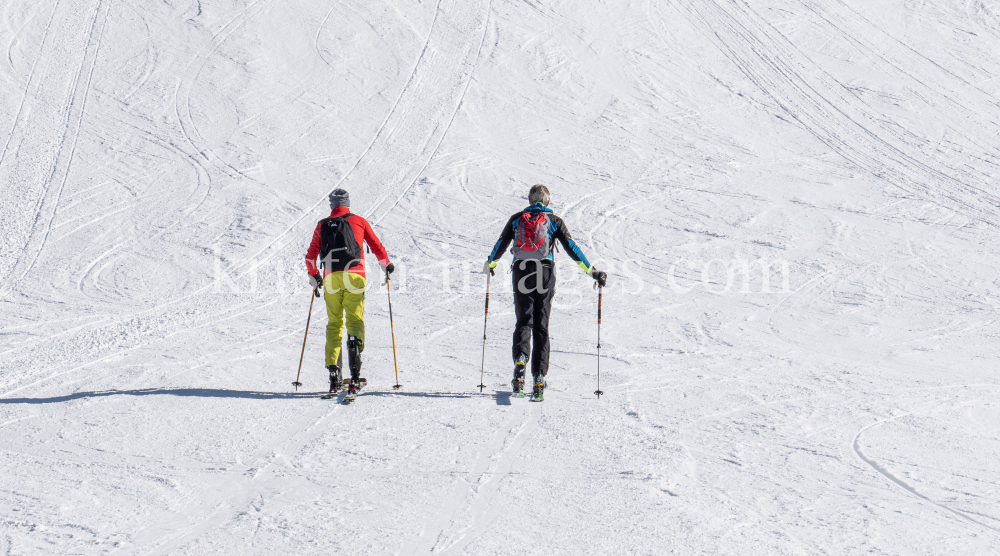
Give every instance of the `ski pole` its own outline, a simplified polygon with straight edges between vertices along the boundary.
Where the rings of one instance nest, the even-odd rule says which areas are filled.
[[[487,284],[485,305],[484,324],[483,346],[483,350],[481,372],[481,384],[479,385],[481,393],[485,387],[484,380],[485,358],[485,353],[487,334],[487,326],[489,302],[489,295],[491,279],[493,273],[491,268],[490,271],[487,275]]]
[[[390,323],[392,340],[394,361],[396,380],[396,384],[393,388],[397,390],[401,388],[398,377],[398,362],[396,352],[396,347],[394,333],[394,329],[391,302],[391,286],[389,274],[387,271],[386,276],[387,293],[389,308]]]
[[[599,299],[597,317],[598,315],[598,333],[597,356],[597,366],[598,386],[595,392],[599,400],[603,392],[600,388],[600,358],[601,342],[600,338],[602,306],[603,286],[598,286],[599,295]]]
[[[304,353],[311,319],[312,310],[313,310],[314,299],[320,297],[319,289],[319,285],[313,290],[314,296],[311,295],[309,314],[307,318],[307,324],[303,341],[302,351],[300,357],[300,361],[296,379],[293,383],[296,390],[303,384],[299,381],[300,378],[301,370],[304,357]]]

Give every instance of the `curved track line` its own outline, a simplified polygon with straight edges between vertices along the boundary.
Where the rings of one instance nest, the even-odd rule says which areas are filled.
[[[329,66],[330,65],[323,56],[319,46],[320,38],[327,22],[335,9],[343,3],[343,0],[338,0],[330,9],[321,21],[318,27],[314,41],[314,49],[319,57]]]
[[[7,59],[13,75],[17,76],[17,71],[14,65],[12,52],[14,47],[15,42],[17,42],[18,37],[35,18],[41,10],[38,10],[30,15],[11,35],[11,39],[8,44],[7,53]],[[8,12],[4,14],[4,21],[10,21],[10,11],[13,11],[14,4],[11,2]],[[30,80],[31,74],[35,64],[39,58],[36,57],[25,83],[26,87]],[[44,34],[43,39],[40,45],[40,53],[41,51],[41,45],[44,44]]]
[[[98,263],[131,241],[130,239],[113,246],[92,260],[90,264],[79,274],[79,278],[77,281],[77,290],[81,293],[83,293],[83,284],[91,272]]]
[[[203,69],[210,59],[226,41],[252,17],[260,13],[267,6],[260,6],[257,10],[250,13],[253,8],[265,0],[256,0],[220,29],[212,38],[213,46],[206,52],[197,56],[190,66],[198,64],[196,69],[190,77],[186,77],[179,82],[175,90],[174,101],[175,114],[182,134],[197,154],[231,178],[238,180],[237,176],[253,181],[258,181],[251,178],[219,157],[209,148],[201,148],[195,142],[186,125],[179,106],[180,93],[182,88],[187,88],[183,105],[186,109],[186,117],[192,130],[197,134],[197,128],[191,115],[191,108],[190,104],[193,87]],[[236,175],[230,174],[226,168],[233,171]]]
[[[137,82],[132,86],[130,90],[119,99],[123,103],[127,103],[127,101],[147,83],[156,67],[156,58],[154,50],[149,46],[152,42],[152,34],[148,22],[142,16],[143,14],[133,7],[133,12],[138,14],[142,21],[143,25],[146,31],[146,60],[144,66],[147,69]]]
[[[946,505],[935,501],[920,493],[914,488],[894,475],[884,467],[880,465],[874,460],[864,455],[860,445],[860,438],[862,434],[872,428],[901,418],[913,415],[913,413],[906,413],[878,421],[861,429],[856,435],[852,444],[853,451],[862,461],[888,480],[911,495],[974,524],[999,533],[1000,529],[992,527]]]

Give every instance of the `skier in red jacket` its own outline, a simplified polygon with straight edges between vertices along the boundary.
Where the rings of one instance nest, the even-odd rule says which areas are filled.
[[[306,264],[314,289],[323,287],[329,322],[326,329],[326,342],[325,363],[329,371],[330,392],[337,392],[343,385],[341,355],[345,317],[348,336],[348,354],[351,377],[348,394],[354,394],[360,386],[361,353],[364,348],[364,300],[366,281],[363,246],[367,244],[385,272],[392,273],[395,267],[389,260],[385,249],[365,219],[349,212],[350,201],[348,191],[336,188],[329,196],[331,215],[318,223],[306,255]]]

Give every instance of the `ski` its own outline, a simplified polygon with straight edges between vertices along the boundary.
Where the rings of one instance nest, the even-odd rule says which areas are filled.
[[[542,392],[532,393],[530,400],[533,402],[540,402],[544,401],[544,393]]]
[[[361,389],[367,385],[367,379],[361,378],[358,386],[355,392],[352,394],[349,389],[347,394],[343,397],[342,403],[346,405],[352,403],[356,400],[357,396]]]
[[[347,391],[348,382],[345,382],[345,387],[337,392],[330,392],[321,396],[321,399],[327,400],[337,398],[341,392]],[[352,396],[348,393],[344,398],[343,403],[349,403],[353,402],[356,398],[356,394]],[[367,385],[367,378],[360,378],[360,384],[358,391],[363,388]]]

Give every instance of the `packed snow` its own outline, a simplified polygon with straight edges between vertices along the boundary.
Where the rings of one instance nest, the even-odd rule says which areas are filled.
[[[3,0],[0,14],[0,554],[997,554],[1000,550],[1000,382],[997,376],[1000,292],[1000,8],[985,0],[285,0]],[[507,254],[492,281],[484,352],[485,261],[508,216],[524,207],[533,183],[542,183],[586,255],[611,277],[603,296],[599,400],[597,294],[590,279],[560,252],[549,386],[542,404],[510,396],[513,308]],[[325,196],[337,186],[350,190],[352,211],[369,219],[398,269],[387,289],[370,254],[363,375],[370,383],[352,406],[318,398],[328,387],[323,361],[325,309],[313,305],[299,390],[293,388],[312,298],[303,259],[314,225],[330,213]]]

